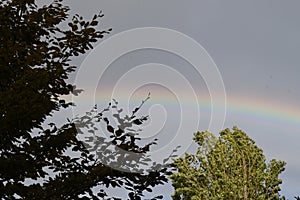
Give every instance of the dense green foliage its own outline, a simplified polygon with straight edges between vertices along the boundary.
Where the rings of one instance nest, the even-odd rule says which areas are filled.
[[[174,166],[178,171],[170,176],[175,190],[173,197],[175,199],[225,199],[248,199],[265,200],[285,199],[279,195],[281,181],[278,177],[280,173],[284,170],[285,162],[273,159],[267,164],[262,150],[256,146],[254,141],[247,136],[244,132],[235,127],[231,132],[229,128],[221,132],[218,138],[209,132],[199,132],[195,133],[194,140],[199,146],[196,155],[188,154],[183,158],[179,158],[174,161]]]
[[[167,168],[157,168],[149,172],[132,173],[118,170],[102,163],[104,159],[108,165],[112,162],[111,156],[119,157],[114,151],[101,158],[95,157],[78,137],[84,127],[91,132],[97,132],[92,123],[104,122],[111,136],[110,140],[98,138],[101,142],[100,149],[112,145],[118,146],[128,152],[137,152],[140,156],[137,161],[146,162],[145,154],[149,151],[150,144],[143,146],[137,145],[137,136],[127,134],[132,131],[133,127],[141,125],[148,117],[136,117],[138,107],[129,118],[127,115],[122,117],[120,111],[115,115],[119,123],[114,128],[106,116],[105,111],[111,111],[112,107],[110,106],[102,112],[93,111],[94,115],[82,116],[68,122],[60,127],[51,122],[48,126],[44,124],[46,118],[51,116],[53,112],[70,106],[73,104],[63,99],[61,95],[69,95],[77,92],[74,86],[66,82],[70,73],[75,70],[75,66],[70,65],[71,58],[83,53],[92,48],[92,44],[96,42],[111,30],[100,31],[96,29],[99,20],[103,15],[98,13],[89,21],[85,21],[81,16],[76,15],[69,20],[68,12],[69,8],[63,5],[61,0],[56,0],[49,5],[38,7],[33,0],[5,0],[0,2],[0,156],[0,199],[7,199],[103,199],[117,199],[108,197],[105,191],[105,187],[117,187],[126,189],[130,199],[140,199],[144,191],[150,191],[152,187],[167,181]],[[137,164],[128,167],[139,168]]]

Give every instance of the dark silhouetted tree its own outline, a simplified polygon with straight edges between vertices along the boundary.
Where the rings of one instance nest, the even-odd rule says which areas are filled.
[[[257,199],[266,200],[285,199],[279,195],[280,188],[279,186],[282,182],[278,177],[280,173],[284,170],[285,162],[273,159],[267,164],[262,150],[256,146],[254,141],[247,136],[244,132],[234,126],[233,131],[226,129],[220,133],[220,137],[215,137],[212,133],[206,132],[199,132],[195,133],[194,139],[199,146],[196,155],[188,154],[183,158],[179,158],[174,161],[174,166],[178,171],[170,176],[175,190],[173,197],[175,199],[226,199]]]
[[[70,65],[71,57],[80,55],[91,49],[93,44],[112,30],[100,31],[96,29],[99,19],[104,15],[101,13],[97,14],[89,21],[85,21],[80,15],[75,15],[68,22],[68,7],[63,5],[61,0],[56,0],[51,4],[40,7],[36,5],[34,0],[2,0],[0,4],[0,156],[0,199],[118,199],[106,195],[105,187],[119,187],[127,190],[129,199],[141,199],[144,191],[151,191],[152,187],[167,181],[168,170],[155,163],[151,163],[146,154],[153,143],[142,146],[137,145],[138,136],[129,134],[135,131],[134,126],[140,126],[148,118],[136,116],[138,109],[130,116],[121,116],[119,109],[114,118],[118,122],[117,126],[113,126],[105,115],[106,111],[112,111],[115,107],[110,106],[102,112],[98,112],[94,109],[85,116],[77,117],[58,128],[53,122],[46,126],[42,125],[47,117],[51,117],[54,111],[71,106],[72,102],[67,102],[62,96],[77,92],[74,86],[66,82],[70,73],[75,70],[75,66]],[[92,146],[88,146],[88,137],[86,143],[78,138],[86,128],[90,133],[100,131],[95,129],[95,123],[104,123],[111,135],[110,139],[102,138],[96,134],[92,137],[98,139],[96,154],[91,151]],[[126,152],[137,152],[136,165],[127,158],[129,169],[123,171],[114,166],[121,163],[120,156],[126,156]],[[150,162],[153,166],[146,170],[137,171],[141,165],[147,166]],[[103,155],[99,156],[103,148],[108,149]],[[60,25],[64,23],[69,26],[65,29]],[[130,167],[136,170],[130,174]],[[119,158],[120,162],[116,162],[114,158]],[[97,185],[105,188],[100,190]],[[125,153],[117,150],[123,149]],[[162,199],[159,195],[156,199]],[[117,149],[108,148],[113,146]]]

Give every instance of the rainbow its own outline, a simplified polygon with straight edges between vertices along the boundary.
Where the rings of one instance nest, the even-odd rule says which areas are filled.
[[[238,121],[235,117],[242,118],[256,122],[265,123],[271,126],[284,126],[288,129],[291,129],[300,134],[300,106],[296,104],[285,104],[274,100],[264,99],[260,97],[253,97],[244,98],[237,95],[227,96],[226,109],[226,116],[225,120]],[[160,89],[153,87],[151,88],[140,88],[131,94],[125,89],[113,97],[119,102],[121,106],[126,105],[129,101],[131,108],[139,105],[143,99],[147,97],[149,91],[151,92],[150,96],[150,100],[146,103],[151,105],[156,104],[172,106],[175,108],[183,104],[195,109],[199,106],[200,112],[207,113],[211,111],[211,103],[208,95],[202,97],[198,96],[198,101],[195,101],[191,98],[186,98],[180,102],[173,92],[166,89]],[[81,94],[80,103],[93,105],[97,104],[99,108],[104,107],[108,104],[112,95],[112,88],[104,87],[95,92],[91,91],[94,95],[94,100],[92,101],[84,97],[84,92]],[[212,105],[218,110],[223,106],[216,104],[218,105]]]
[[[298,129],[298,133],[300,134],[300,108],[295,105],[289,104],[289,105],[274,101],[275,100],[264,99],[256,97],[254,98],[252,97],[248,99],[239,97],[229,98],[227,108],[228,113],[233,113],[254,118],[256,121],[267,122],[275,126],[286,126],[286,128],[294,128]]]

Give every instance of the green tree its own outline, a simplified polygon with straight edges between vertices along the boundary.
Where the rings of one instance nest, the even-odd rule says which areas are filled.
[[[219,138],[208,132],[199,132],[195,133],[194,140],[199,146],[195,155],[191,154],[186,154],[184,158],[179,158],[174,161],[174,166],[178,171],[170,176],[175,192],[172,197],[175,199],[232,199],[259,199],[263,200],[284,199],[279,193],[280,189],[279,185],[283,182],[278,177],[280,173],[284,170],[285,162],[273,159],[267,164],[262,150],[256,146],[254,141],[247,136],[244,132],[235,127],[232,130],[226,129],[220,132]]]
[[[77,138],[85,126],[90,132],[97,131],[92,124],[99,121],[105,123],[111,136],[109,141],[102,140],[102,145],[100,149],[107,144],[112,144],[124,150],[140,153],[137,161],[142,164],[150,161],[145,155],[153,143],[142,146],[137,145],[138,137],[127,132],[134,132],[133,126],[139,126],[148,118],[136,116],[139,106],[129,117],[126,115],[122,117],[118,109],[115,116],[119,123],[114,128],[104,113],[112,109],[111,105],[102,112],[88,112],[89,115],[70,120],[58,128],[53,122],[47,126],[42,123],[56,111],[71,106],[73,102],[68,102],[61,96],[79,93],[74,86],[66,82],[70,73],[76,69],[70,63],[72,57],[82,54],[92,48],[92,44],[110,33],[111,29],[100,31],[96,29],[102,13],[94,15],[90,21],[85,21],[81,16],[76,15],[69,19],[69,8],[63,5],[61,0],[54,0],[51,4],[40,7],[36,5],[34,0],[1,0],[0,5],[0,159],[0,199],[118,199],[108,197],[105,190],[97,188],[97,186],[126,188],[129,199],[140,199],[144,191],[151,191],[151,187],[167,182],[167,168],[159,168],[155,164],[150,172],[141,171],[133,173],[118,170],[109,166],[113,160],[109,155],[98,158],[90,152],[85,143]],[[140,165],[133,164],[128,166],[139,169]],[[106,160],[106,165],[100,162]]]

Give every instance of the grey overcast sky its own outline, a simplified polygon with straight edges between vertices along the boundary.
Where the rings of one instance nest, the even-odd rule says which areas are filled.
[[[226,95],[226,115],[222,129],[236,125],[256,141],[257,145],[263,149],[268,159],[274,158],[284,160],[288,163],[285,170],[281,176],[283,180],[282,193],[290,199],[300,194],[300,161],[299,156],[300,150],[298,145],[300,140],[300,40],[300,0],[267,0],[263,1],[259,0],[244,1],[236,0],[205,0],[184,1],[176,0],[153,1],[139,0],[96,0],[74,1],[64,1],[71,7],[71,13],[78,13],[89,19],[101,9],[105,15],[100,24],[101,29],[113,28],[112,32],[104,40],[124,31],[136,28],[151,27],[159,27],[175,30],[192,38],[204,47],[217,66],[224,84]],[[196,95],[205,98],[209,98],[211,94],[208,90],[208,84],[204,77],[197,77],[191,65],[173,54],[158,50],[144,49],[120,56],[107,69],[105,76],[100,78],[98,88],[113,88],[119,80],[128,75],[130,69],[138,65],[150,63],[160,63],[171,67],[181,74],[190,82]],[[193,115],[184,116],[177,118],[172,109],[171,103],[177,94],[165,85],[156,81],[158,76],[169,77],[169,84],[176,86],[177,79],[173,81],[171,73],[164,73],[162,68],[161,73],[157,73],[153,82],[147,81],[135,91],[126,90],[126,84],[122,86],[122,93],[118,100],[127,99],[126,94],[133,96],[140,91],[149,90],[154,96],[155,106],[150,107],[152,120],[149,127],[162,126],[156,136],[161,139],[161,146],[165,145],[180,121],[186,118],[193,118]],[[203,117],[198,128],[201,132],[210,126],[205,116],[213,108],[203,105],[197,105],[202,109]],[[107,91],[101,91],[96,94],[96,101],[104,101]],[[159,116],[164,116],[165,124],[160,124],[159,120],[154,120]],[[168,196],[173,191],[167,185],[166,189],[162,188]],[[120,43],[113,48],[117,49],[126,44]],[[144,80],[150,80],[151,76],[144,75]],[[74,61],[81,64],[83,57]],[[189,109],[198,109],[193,103]],[[178,91],[182,91],[184,87],[179,86]],[[103,59],[100,54],[99,60]],[[86,77],[87,82],[90,77]]]

